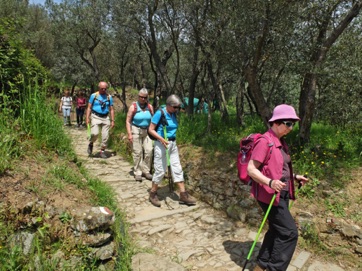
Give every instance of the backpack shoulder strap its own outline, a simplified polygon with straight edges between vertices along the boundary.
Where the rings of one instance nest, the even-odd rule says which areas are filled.
[[[152,116],[154,115],[153,109],[150,104],[151,103],[147,103],[147,106]]]
[[[165,114],[162,108],[159,109],[155,112],[160,111],[161,111],[161,115],[160,119],[156,125],[156,131],[157,129],[158,128],[160,124],[164,124],[165,123],[167,127],[168,124],[166,120],[165,119]]]
[[[94,93],[94,98],[92,102],[92,108],[93,106],[93,105],[99,94],[99,91],[98,91]]]
[[[265,158],[264,163],[263,161],[263,165],[267,164],[271,156],[272,150],[272,146],[273,148],[274,143],[270,137],[264,134],[263,134],[259,137],[263,137],[267,139],[268,141],[269,150],[266,157]]]
[[[137,104],[138,103],[134,102],[132,104],[134,108],[132,118],[133,120],[133,118],[137,112]]]

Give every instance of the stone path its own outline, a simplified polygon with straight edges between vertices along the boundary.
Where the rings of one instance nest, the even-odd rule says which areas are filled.
[[[121,209],[125,210],[130,227],[130,232],[135,242],[144,252],[133,256],[133,271],[181,271],[185,270],[212,271],[231,271],[242,270],[247,256],[256,234],[257,229],[249,229],[241,223],[232,221],[223,213],[215,210],[205,203],[198,202],[196,206],[190,207],[178,204],[178,193],[169,194],[167,183],[159,189],[159,197],[162,202],[161,208],[153,207],[148,200],[148,192],[151,186],[151,182],[144,179],[142,183],[136,182],[132,174],[132,166],[120,156],[111,151],[107,151],[107,159],[99,158],[99,146],[95,144],[93,157],[88,157],[87,150],[86,129],[72,127],[67,129],[72,139],[75,151],[79,158],[84,161],[84,165],[89,172],[114,188]],[[330,263],[324,263],[316,259],[307,251],[297,250],[287,271],[339,271],[346,270]],[[254,262],[263,236],[261,235],[246,270],[253,270]]]

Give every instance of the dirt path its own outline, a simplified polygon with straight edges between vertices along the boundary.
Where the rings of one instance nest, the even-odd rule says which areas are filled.
[[[222,213],[201,202],[191,208],[178,203],[178,194],[169,194],[167,185],[159,189],[159,195],[162,200],[162,208],[153,207],[148,200],[148,192],[151,186],[151,182],[144,179],[142,183],[136,182],[131,174],[132,166],[120,156],[116,155],[111,151],[107,151],[107,159],[98,158],[99,147],[95,144],[93,157],[88,157],[87,150],[86,130],[84,128],[78,129],[73,126],[67,130],[72,139],[76,154],[81,159],[89,172],[114,188],[118,199],[120,208],[126,211],[130,227],[130,233],[139,247],[148,253],[139,253],[133,257],[133,270],[149,271],[194,270],[204,271],[221,270],[225,271],[242,270],[245,260],[257,232],[248,229],[246,225],[232,221]],[[287,271],[340,271],[345,270],[337,266],[319,261],[306,251],[296,251],[292,262]],[[262,239],[261,235],[246,270],[252,270],[255,265],[254,261]]]

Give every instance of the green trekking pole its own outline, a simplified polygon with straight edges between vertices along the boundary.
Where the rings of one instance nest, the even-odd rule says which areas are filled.
[[[91,135],[91,130],[90,125],[88,122],[87,129],[88,138],[90,141]]]
[[[258,232],[251,248],[248,255],[245,263],[243,267],[242,271],[244,271],[246,266],[250,259],[253,251],[257,242],[263,227],[268,216],[272,206],[275,200],[277,193],[278,192],[275,192],[272,198],[267,210],[260,226]]]
[[[166,151],[167,162],[168,170],[168,177],[167,177],[169,181],[169,190],[171,194],[173,191],[173,184],[171,170],[170,161],[170,157],[169,153],[168,148],[167,146]],[[163,128],[164,134],[164,138],[167,142],[168,141],[166,127],[164,124]]]

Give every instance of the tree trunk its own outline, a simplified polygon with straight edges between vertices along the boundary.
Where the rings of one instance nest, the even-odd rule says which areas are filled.
[[[336,28],[333,28],[333,30],[327,38],[326,35],[332,15],[339,6],[335,5],[334,9],[331,9],[330,14],[321,25],[317,39],[317,44],[318,46],[312,55],[310,60],[312,68],[304,75],[302,87],[300,95],[299,114],[301,119],[300,124],[300,139],[303,144],[310,141],[310,132],[315,109],[315,105],[317,81],[317,72],[325,61],[327,53],[338,38],[348,26],[351,22],[359,13],[362,6],[362,1],[357,1],[346,15],[340,22]]]
[[[229,118],[229,112],[228,114],[227,104],[224,93],[223,87],[221,83],[219,83],[218,87],[220,94],[222,106],[223,109],[222,114],[222,120],[226,122],[228,122]]]
[[[156,1],[153,7],[149,6],[148,9],[148,17],[147,17],[150,34],[150,37],[146,38],[146,41],[150,51],[151,55],[153,58],[156,69],[158,74],[159,74],[162,81],[165,86],[167,92],[166,96],[172,91],[171,87],[172,87],[168,78],[167,73],[166,64],[168,60],[172,55],[174,49],[171,45],[169,49],[164,51],[162,60],[158,52],[157,47],[157,43],[156,32],[155,27],[153,21],[153,16],[157,9],[158,1]]]
[[[224,95],[222,88],[222,85],[218,83],[214,73],[213,70],[212,64],[210,59],[209,57],[206,64],[207,68],[209,77],[212,83],[213,89],[214,91],[212,92],[216,93],[217,97],[220,102],[221,106],[220,111],[221,109],[222,118],[224,121],[228,121],[228,116],[229,116],[228,112]]]
[[[245,87],[243,80],[240,80],[240,88],[238,92],[237,91],[236,102],[236,117],[237,125],[240,127],[244,126],[243,125],[243,121],[244,109],[243,105],[244,101]]]
[[[300,97],[299,115],[301,119],[300,123],[300,127],[299,136],[302,143],[308,143],[310,136],[310,130],[314,113],[315,101],[316,86],[317,78],[316,74],[312,73],[305,74],[301,92]]]
[[[113,89],[115,93],[114,96],[115,96],[122,102],[123,108],[123,112],[126,113],[128,112],[128,108],[125,100],[120,94],[117,89],[116,86],[111,83],[110,84],[110,88],[114,88]],[[123,87],[122,90],[122,95],[124,91],[123,92]],[[124,85],[126,84],[121,84]]]
[[[248,86],[250,90],[249,95],[255,105],[257,112],[261,117],[266,127],[268,127],[268,119],[269,121],[271,115],[271,111],[266,102],[265,101],[263,94],[261,90],[260,86],[257,81],[257,73],[255,69],[249,65],[244,70],[245,77],[248,83]]]

